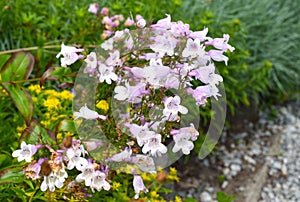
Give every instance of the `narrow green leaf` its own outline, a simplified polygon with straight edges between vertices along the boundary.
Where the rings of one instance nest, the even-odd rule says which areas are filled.
[[[10,84],[9,83],[5,84],[3,82],[3,86],[5,89],[9,94],[16,107],[19,111],[24,119],[27,125],[29,125],[32,117],[33,109],[33,102],[31,97],[29,93],[24,89],[16,85]]]
[[[10,82],[26,79],[28,79],[29,76],[32,71],[34,64],[34,57],[29,53],[23,52],[20,52],[13,54],[10,58],[4,65],[1,71],[2,79],[3,81]]]

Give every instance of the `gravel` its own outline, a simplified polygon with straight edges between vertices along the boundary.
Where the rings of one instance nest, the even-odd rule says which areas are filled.
[[[254,173],[267,162],[268,167],[266,184],[263,185],[260,196],[259,202],[284,202],[286,201],[291,202],[296,201],[300,202],[300,108],[299,103],[295,102],[284,106],[277,106],[276,108],[278,113],[276,117],[270,116],[271,112],[267,111],[260,113],[259,120],[257,123],[247,123],[247,130],[241,133],[235,134],[230,133],[225,129],[219,142],[219,146],[214,152],[206,158],[201,160],[193,159],[190,160],[190,165],[183,165],[183,168],[178,170],[181,181],[174,187],[182,197],[193,197],[200,201],[205,202],[216,201],[216,192],[224,192],[234,194],[238,194],[245,191],[244,183],[237,183],[238,179],[250,173]],[[280,134],[280,149],[278,153],[270,154],[270,148],[272,145],[271,139],[274,134]],[[200,170],[196,173],[185,172],[184,167],[194,167],[205,168],[211,172],[202,174]],[[187,188],[189,184],[194,184],[193,188]]]

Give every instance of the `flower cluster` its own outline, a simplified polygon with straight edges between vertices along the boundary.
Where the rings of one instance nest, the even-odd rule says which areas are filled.
[[[25,176],[34,180],[38,179],[43,175],[43,181],[40,188],[42,191],[46,191],[48,188],[52,193],[57,188],[62,188],[66,179],[68,176],[66,169],[71,170],[75,169],[81,172],[75,179],[76,182],[80,182],[84,181],[86,186],[90,187],[93,191],[95,190],[100,191],[103,189],[107,191],[111,188],[107,178],[108,172],[108,168],[98,164],[91,159],[90,158],[86,159],[88,153],[84,148],[80,141],[72,138],[73,137],[66,137],[63,142],[63,148],[56,150],[47,145],[33,145],[22,142],[21,149],[17,150],[13,152],[12,156],[18,158],[18,161],[22,161],[31,162],[24,170]],[[33,156],[40,148],[46,148],[50,151],[51,155],[49,159],[45,158],[41,158],[37,161],[32,161]]]
[[[227,50],[234,51],[233,47],[228,44],[229,35],[224,34],[222,38],[212,38],[207,36],[208,28],[198,31],[189,30],[189,25],[180,21],[176,22],[171,22],[171,15],[167,15],[167,17],[145,29],[146,22],[137,23],[137,31],[131,31],[127,29],[115,32],[114,36],[104,42],[99,49],[89,54],[85,60],[86,64],[83,72],[99,80],[99,84],[114,85],[113,100],[118,105],[128,105],[130,110],[123,112],[118,109],[112,110],[117,111],[122,119],[118,124],[122,128],[121,135],[127,135],[127,146],[123,144],[123,150],[106,158],[105,162],[123,162],[135,164],[143,171],[156,171],[154,159],[168,154],[169,149],[174,153],[181,152],[187,156],[194,147],[194,142],[199,135],[197,128],[193,123],[182,125],[178,124],[189,114],[189,107],[184,98],[189,97],[193,99],[196,106],[205,106],[209,98],[218,99],[219,94],[218,84],[223,81],[222,77],[215,72],[215,67],[212,61],[224,61],[227,66],[228,59],[224,54]],[[79,112],[74,113],[75,118],[101,120],[104,128],[113,118],[111,113],[105,116],[85,106],[80,107]],[[134,170],[134,184],[137,198],[140,191],[147,192]],[[165,144],[169,139],[174,141],[170,148]],[[197,86],[192,83],[196,80],[203,85]],[[136,149],[133,153],[131,145]],[[209,51],[205,49],[210,46]],[[141,165],[142,158],[144,162]]]
[[[130,27],[135,25],[140,28],[142,28],[146,26],[146,21],[142,16],[138,14],[135,16],[135,20],[134,21],[133,17],[129,17],[125,20],[124,16],[121,14],[110,16],[109,13],[109,8],[105,7],[103,7],[99,12],[99,4],[97,3],[93,3],[89,5],[88,12],[93,13],[91,14],[97,15],[99,14],[102,19],[102,23],[104,27],[104,31],[102,35],[101,36],[102,39],[106,39],[116,33],[115,32],[119,27],[121,22],[124,22],[124,26],[126,27]]]
[[[194,143],[199,135],[197,128],[192,122],[187,122],[187,118],[191,113],[190,100],[198,107],[206,105],[208,99],[220,96],[218,85],[224,80],[220,75],[216,74],[214,65],[212,61],[224,61],[227,66],[228,59],[224,54],[227,50],[234,51],[233,47],[228,44],[229,35],[224,34],[222,38],[212,38],[207,36],[208,31],[207,27],[200,31],[191,31],[188,25],[180,21],[172,23],[170,15],[145,29],[147,22],[138,14],[135,21],[130,17],[125,22],[126,26],[135,25],[138,29],[134,31],[127,29],[120,31],[116,31],[120,21],[124,20],[122,15],[108,16],[109,10],[104,8],[99,12],[103,18],[102,22],[106,28],[105,37],[113,36],[101,45],[99,49],[89,53],[84,60],[85,64],[83,72],[98,80],[99,85],[113,86],[113,96],[108,99],[113,101],[118,105],[127,105],[126,110],[109,108],[108,102],[102,98],[96,106],[106,114],[101,114],[91,109],[85,104],[73,114],[75,119],[97,120],[101,123],[103,127],[116,125],[118,129],[118,136],[126,136],[126,142],[120,146],[121,150],[116,153],[108,153],[104,156],[106,165],[98,164],[95,160],[88,158],[88,154],[81,142],[72,138],[65,138],[61,149],[55,150],[44,144],[51,154],[50,159],[44,158],[32,162],[25,170],[26,176],[34,180],[40,178],[40,173],[45,177],[41,185],[41,191],[53,191],[57,188],[61,188],[68,175],[66,171],[75,169],[81,173],[77,176],[74,183],[84,182],[85,186],[90,187],[92,191],[110,190],[111,186],[108,174],[110,169],[107,165],[119,163],[132,164],[136,166],[132,169],[135,198],[139,198],[140,194],[148,191],[143,182],[142,177],[137,174],[136,168],[146,172],[156,172],[158,166],[154,159],[164,156],[168,157],[169,153],[181,153],[188,155],[194,147]],[[62,44],[61,51],[56,57],[64,56],[61,60],[61,65],[65,67],[84,57],[78,54],[84,50]],[[33,155],[44,146],[38,145],[28,145],[23,142],[20,149],[13,153],[13,157],[18,157],[18,161],[30,162]],[[88,142],[86,146],[92,150],[103,147],[103,142]],[[91,4],[88,11],[98,15],[98,4]],[[113,124],[114,116],[108,109],[117,113],[121,121]],[[50,109],[54,100],[43,103]],[[202,84],[195,87],[194,81]],[[168,142],[174,143],[167,145]]]
[[[211,60],[223,61],[227,64],[228,58],[222,53],[235,50],[232,46],[228,44],[229,35],[224,34],[223,38],[212,38],[207,36],[208,28],[195,32],[189,29],[189,25],[180,21],[176,22],[171,22],[171,16],[167,14],[167,17],[150,26],[150,28],[139,29],[133,33],[128,30],[117,31],[114,36],[103,43],[99,52],[106,52],[101,55],[91,52],[87,57],[84,72],[97,78],[100,84],[105,83],[109,85],[116,84],[114,91],[114,99],[131,106],[131,110],[123,121],[123,127],[128,129],[129,138],[133,139],[141,149],[142,154],[152,157],[160,156],[167,153],[168,149],[162,142],[171,136],[175,143],[172,149],[175,153],[181,150],[185,154],[189,154],[194,147],[193,143],[197,138],[199,134],[193,124],[178,128],[178,123],[189,114],[189,109],[183,103],[183,96],[192,96],[197,106],[204,106],[209,98],[213,97],[217,99],[221,95],[217,86],[224,79],[219,75],[215,73],[215,67]],[[97,119],[103,116],[83,105],[79,113],[75,112],[75,117],[81,117],[87,119]],[[125,150],[120,153],[123,161],[130,158],[132,152]],[[154,109],[156,115],[154,116],[148,111],[142,110],[146,107]],[[196,79],[204,85],[194,87],[192,83]],[[118,158],[109,158],[116,161],[120,161],[119,155]],[[168,123],[173,125],[168,128],[164,127]],[[211,46],[210,51],[205,50],[207,46]]]

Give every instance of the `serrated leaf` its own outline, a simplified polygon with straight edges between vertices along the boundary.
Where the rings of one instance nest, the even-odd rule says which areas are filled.
[[[2,81],[10,82],[27,79],[31,73],[34,65],[34,57],[29,53],[23,52],[20,52],[13,54],[9,59],[4,65],[2,69],[1,68]]]
[[[10,96],[17,109],[18,109],[24,119],[26,123],[26,125],[29,125],[32,117],[33,109],[33,102],[31,97],[29,93],[24,89],[16,85],[7,83],[3,84],[3,86]]]

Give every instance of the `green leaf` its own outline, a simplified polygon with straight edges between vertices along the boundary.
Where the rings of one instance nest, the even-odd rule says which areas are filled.
[[[4,154],[0,154],[0,169],[2,169],[6,167],[11,165],[12,160],[11,157],[7,156],[9,155]]]
[[[0,184],[5,183],[20,183],[24,181],[24,175],[21,171],[21,168],[11,168],[7,169],[7,171],[4,171],[0,174],[1,178],[0,176]],[[4,174],[2,173],[4,172]]]
[[[2,81],[10,82],[22,80],[27,79],[32,71],[34,64],[34,57],[29,53],[23,52],[19,52],[14,54],[10,57],[10,58],[4,65],[1,71],[2,79]]]
[[[33,102],[31,97],[29,93],[24,89],[16,85],[11,84],[7,83],[6,84],[2,83],[3,86],[10,96],[17,109],[18,109],[24,119],[26,123],[26,125],[29,125],[32,117],[33,111]]]
[[[2,54],[4,55],[0,55],[0,69],[1,71],[2,67],[7,61],[10,57],[10,55],[6,54]]]
[[[217,198],[218,202],[233,202],[233,201],[236,197],[237,196],[231,195],[227,195],[226,193],[222,192],[217,192]]]
[[[198,202],[198,200],[194,198],[187,197],[187,199],[186,197],[184,201],[187,202]]]
[[[62,78],[66,76],[64,75],[71,73],[71,69],[62,67],[54,66],[52,67],[51,67],[45,71],[40,80],[40,86],[42,86],[46,80],[54,80],[61,81],[65,80]]]
[[[57,128],[57,132],[65,131],[73,133],[77,133],[77,131],[73,120],[71,119],[66,119],[62,120],[58,125]]]

